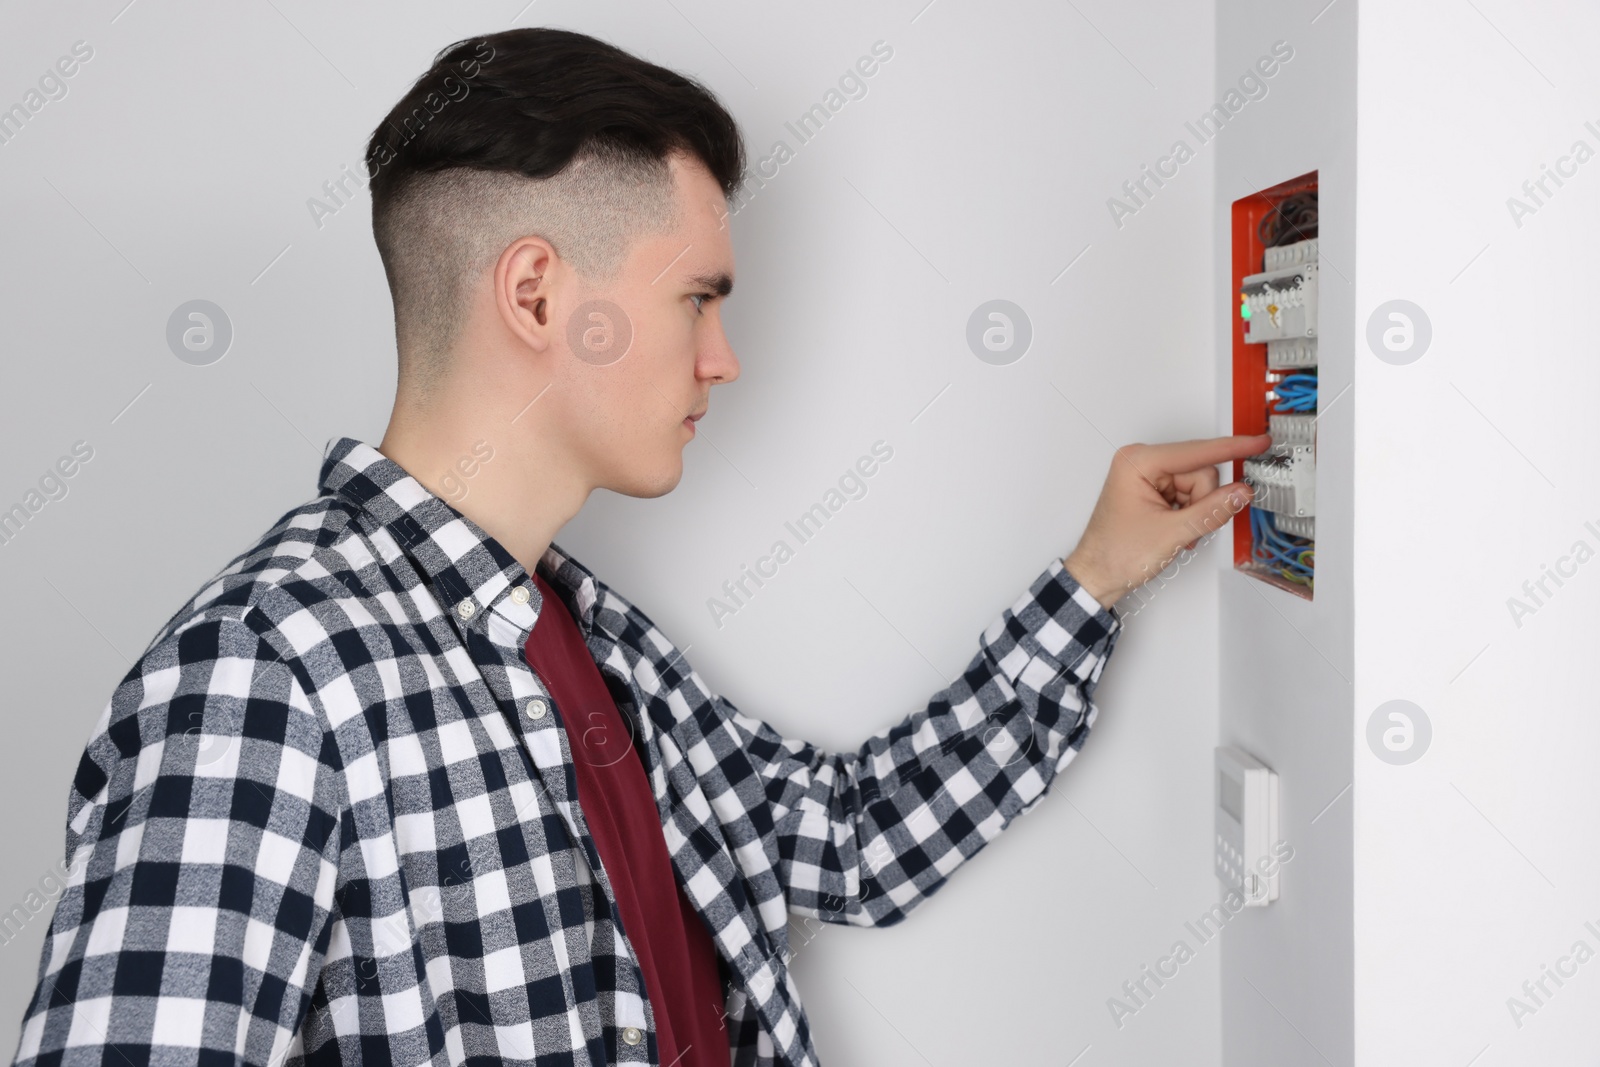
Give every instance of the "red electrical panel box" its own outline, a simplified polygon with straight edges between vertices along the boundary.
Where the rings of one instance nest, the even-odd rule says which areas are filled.
[[[1231,209],[1232,433],[1237,434],[1275,433],[1273,448],[1259,457],[1234,463],[1234,479],[1249,477],[1256,493],[1255,504],[1233,520],[1235,569],[1310,600],[1313,596],[1316,379],[1316,171],[1234,201]],[[1251,332],[1274,337],[1274,366],[1270,365],[1268,342],[1248,343]]]

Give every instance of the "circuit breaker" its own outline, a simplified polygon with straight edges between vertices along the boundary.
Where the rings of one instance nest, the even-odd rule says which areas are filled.
[[[1300,243],[1309,246],[1310,261],[1293,266],[1265,271],[1243,279],[1240,291],[1243,309],[1248,309],[1246,343],[1268,343],[1269,365],[1284,365],[1283,353],[1293,353],[1289,361],[1300,363],[1314,362],[1318,272],[1314,239]],[[1275,346],[1279,351],[1280,358],[1273,360]],[[1313,342],[1287,346],[1285,342]],[[1268,253],[1280,250],[1268,249]]]

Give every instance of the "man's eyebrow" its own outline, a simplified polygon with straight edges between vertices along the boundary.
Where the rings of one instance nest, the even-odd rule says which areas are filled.
[[[685,278],[686,284],[710,290],[721,297],[726,297],[733,291],[733,278],[725,272],[713,271],[696,273]]]

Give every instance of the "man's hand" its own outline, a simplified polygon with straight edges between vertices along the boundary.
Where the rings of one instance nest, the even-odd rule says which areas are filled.
[[[1153,445],[1133,444],[1119,448],[1079,545],[1062,562],[1077,582],[1106,608],[1168,566],[1182,549],[1193,549],[1199,539],[1222,527],[1253,500],[1253,490],[1242,481],[1219,487],[1216,465],[1260,454],[1270,448],[1271,436],[1264,434],[1201,439]]]

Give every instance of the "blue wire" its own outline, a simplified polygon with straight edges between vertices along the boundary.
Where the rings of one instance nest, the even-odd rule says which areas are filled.
[[[1317,376],[1309,373],[1291,373],[1273,385],[1278,398],[1278,405],[1272,410],[1279,412],[1315,411],[1317,402]]]
[[[1296,574],[1309,578],[1314,577],[1314,569],[1285,552],[1299,553],[1309,547],[1309,543],[1295,544],[1277,530],[1264,510],[1251,506],[1252,534],[1256,544],[1252,554],[1257,562],[1279,564]]]
[[[1271,523],[1263,514],[1260,523],[1261,540],[1264,548],[1269,554],[1282,560],[1287,566],[1305,567],[1295,556],[1309,545],[1290,542]]]
[[[1281,556],[1269,556],[1260,562],[1279,564],[1285,569],[1291,572],[1309,577],[1313,575],[1313,570],[1297,560]]]
[[[1276,564],[1289,573],[1303,576],[1308,578],[1313,576],[1313,569],[1294,560],[1269,557],[1258,561],[1270,565]]]
[[[1268,562],[1277,563],[1291,570],[1309,575],[1312,570],[1296,558],[1285,555],[1277,549],[1266,549],[1261,558],[1261,562]]]

